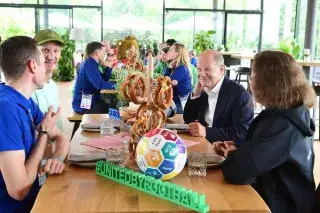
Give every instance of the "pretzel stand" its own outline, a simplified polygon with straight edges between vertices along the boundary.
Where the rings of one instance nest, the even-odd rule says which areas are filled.
[[[152,56],[148,56],[148,60],[147,77],[147,105],[149,105],[149,107],[152,103],[152,91],[153,73],[153,58]],[[147,132],[151,130],[152,126],[152,113],[149,109],[147,112],[147,121],[148,119],[147,126]]]
[[[158,128],[162,128],[165,124],[167,118],[164,110],[168,108],[172,101],[173,92],[170,77],[157,77],[157,86],[153,94],[152,86],[153,78],[153,60],[152,56],[148,57],[148,61],[147,78],[140,72],[133,73],[129,75],[126,79],[121,85],[121,93],[124,98],[128,101],[132,102],[136,104],[140,104],[135,116],[136,120],[132,126],[131,135],[129,142],[129,149],[130,159],[135,161],[136,157],[136,147],[141,137],[148,132],[153,129]]]
[[[142,103],[139,108],[136,114],[136,118],[137,120],[133,126],[132,131],[132,135],[129,142],[129,147],[130,159],[134,159],[135,161],[136,155],[136,147],[140,138],[141,137],[146,133],[152,129],[152,111],[147,109],[140,113],[142,109],[141,105],[142,106],[152,106],[152,88],[153,66],[153,60],[152,56],[149,56],[148,59],[146,84],[147,84],[146,88],[147,94],[147,102]],[[140,114],[141,116],[138,115]]]

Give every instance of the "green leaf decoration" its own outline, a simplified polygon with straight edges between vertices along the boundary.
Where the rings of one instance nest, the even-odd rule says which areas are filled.
[[[66,33],[60,37],[64,40],[64,45],[62,48],[61,53],[61,57],[58,64],[58,71],[54,74],[53,79],[56,81],[72,81],[74,78],[74,73],[75,69],[74,64],[73,54],[75,51],[75,43],[74,41],[69,39],[70,37],[69,31],[66,31]]]

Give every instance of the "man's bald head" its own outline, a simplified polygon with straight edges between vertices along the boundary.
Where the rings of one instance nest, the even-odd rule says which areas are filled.
[[[214,63],[218,66],[224,65],[224,59],[222,55],[219,51],[211,50],[207,50],[203,52],[199,55],[198,60],[203,59],[201,60],[210,61]]]
[[[198,78],[199,82],[202,86],[212,90],[224,75],[225,71],[224,61],[223,57],[220,53],[220,52],[212,50],[207,50],[205,51],[199,55],[198,60],[197,66],[198,74]]]

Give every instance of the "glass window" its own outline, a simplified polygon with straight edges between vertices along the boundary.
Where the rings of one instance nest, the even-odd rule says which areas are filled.
[[[166,8],[182,8],[201,9],[214,9],[212,8],[219,9],[223,9],[223,0],[166,0]]]
[[[39,3],[40,4],[49,4],[66,5],[81,5],[96,6],[100,6],[101,4],[101,0],[89,0],[91,1],[85,0],[40,0]],[[28,0],[24,0],[26,1]]]
[[[296,0],[281,0],[279,1],[264,1],[264,13],[262,43],[262,49],[274,49],[278,47],[279,42],[286,39],[294,36],[295,25],[296,11]]]
[[[37,0],[1,0],[0,3],[6,3],[21,4],[25,3],[28,4],[37,4]]]
[[[26,35],[32,37],[34,36],[35,32],[35,24],[34,13],[35,15],[34,9],[30,8],[0,8],[0,34],[3,40],[7,39],[9,37],[20,35]],[[28,20],[27,22],[24,20]]]
[[[43,29],[50,29],[55,31],[56,32],[61,35],[65,34],[66,30],[70,30],[71,28],[71,17],[70,10],[68,9],[39,9],[39,22],[40,30]]]
[[[223,32],[224,26],[224,13],[212,12],[196,12],[195,15],[195,33],[199,32],[200,31],[204,31],[215,30],[216,32],[213,37],[213,41],[214,40],[216,44],[216,48],[222,45]]]
[[[84,42],[89,43],[87,42],[96,41],[100,41],[101,39],[101,11],[97,9],[78,8],[74,8],[73,11],[73,28],[79,28],[83,30],[84,32],[84,38],[85,38]]]
[[[228,14],[227,33],[227,49],[233,51],[241,51],[244,49],[249,49],[251,53],[251,51],[257,51],[259,37],[260,15],[254,15]]]
[[[235,10],[260,10],[261,8],[261,0],[226,0],[226,9]],[[268,1],[273,2],[275,1],[271,1],[270,0]],[[265,0],[264,2],[266,2]]]
[[[301,48],[301,53],[303,53],[302,52],[304,48],[305,32],[306,28],[306,24],[307,6],[307,0],[301,0],[300,15],[299,28],[297,38],[297,40]],[[302,54],[301,55],[300,53],[300,57],[302,57]]]
[[[317,28],[316,33],[315,48],[315,54],[314,59],[316,60],[320,60],[320,12],[318,9],[317,20]],[[320,1],[318,1],[318,8],[320,8]]]
[[[170,39],[174,39],[179,42],[185,44],[188,49],[189,49],[193,48],[193,44],[194,24],[194,12],[186,11],[170,11],[166,13],[165,22],[165,38],[164,40]]]
[[[145,48],[153,48],[153,43],[157,43],[161,42],[162,38],[162,10],[163,6],[161,1],[139,0],[140,1],[132,0],[111,0],[107,1],[104,1],[104,39],[109,40],[113,43],[121,39],[124,39],[125,36],[132,34],[138,39],[139,44],[145,46]]]

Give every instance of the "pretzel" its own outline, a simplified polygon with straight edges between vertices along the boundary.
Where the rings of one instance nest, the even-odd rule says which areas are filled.
[[[132,82],[130,82],[130,87],[129,92],[132,102],[136,104],[140,104],[144,102],[147,96],[147,91],[146,82],[144,76],[141,74],[137,74],[133,77],[132,78]]]
[[[153,104],[147,106],[147,102],[143,102],[145,103],[141,104],[137,111],[136,116],[136,121],[133,126],[133,131],[132,131],[136,136],[140,137],[152,129],[159,128],[163,127],[166,121],[166,115],[162,109]],[[151,128],[151,129],[147,130],[147,123],[149,120],[148,118],[152,119]],[[150,117],[148,117],[148,113],[150,113]]]
[[[163,77],[158,77],[157,80],[157,86],[155,90],[154,97],[154,102],[156,103],[158,107],[165,110],[166,109],[171,105],[173,94],[171,79],[167,76]]]
[[[122,95],[126,100],[131,101],[136,104],[140,104],[145,100],[147,95],[146,84],[145,79],[143,75],[139,73],[132,73],[125,79],[121,85],[121,86],[120,90]]]
[[[138,120],[144,117],[147,117],[148,110],[149,111],[151,112],[152,120],[158,123],[156,128],[159,128],[163,126],[166,120],[166,116],[163,110],[158,107],[155,105],[154,104],[148,105],[147,102],[144,102],[144,103],[140,105],[136,113],[136,119]]]
[[[129,91],[129,80],[124,80],[126,81],[123,81],[122,85],[121,83],[120,91],[122,95],[126,100],[130,101],[130,97],[128,93]]]
[[[143,64],[140,62],[136,62],[135,67],[134,66],[135,70],[140,70],[138,71],[145,72],[146,71]]]
[[[139,138],[143,136],[147,131],[147,118],[145,117],[138,119],[134,124],[132,128],[132,132],[134,135],[135,136]]]

